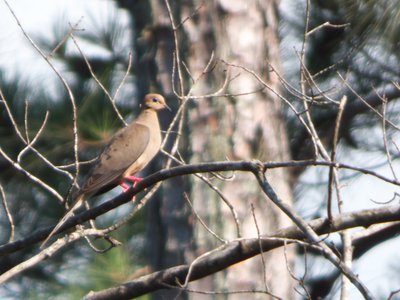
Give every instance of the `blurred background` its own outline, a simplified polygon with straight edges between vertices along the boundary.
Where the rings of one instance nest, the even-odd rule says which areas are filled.
[[[339,102],[345,94],[348,98],[341,125],[337,154],[338,161],[374,171],[397,180],[399,145],[399,85],[400,8],[397,1],[338,0],[314,1],[271,0],[251,1],[239,0],[171,1],[171,15],[177,27],[180,60],[181,83],[174,65],[175,43],[167,7],[164,1],[71,0],[35,1],[20,0],[8,2],[23,28],[67,81],[76,99],[79,140],[79,159],[85,161],[94,158],[111,135],[124,124],[117,116],[109,99],[94,79],[79,49],[83,52],[97,78],[113,96],[124,79],[115,103],[126,121],[138,114],[140,100],[147,92],[159,92],[167,97],[169,105],[176,111],[183,102],[174,95],[174,90],[195,97],[184,104],[178,158],[187,163],[257,159],[264,161],[281,161],[323,158],[322,153],[316,154],[313,142],[293,108],[301,115],[307,110],[318,134],[328,153],[332,150],[332,142]],[[124,244],[105,253],[93,252],[82,239],[50,259],[21,274],[0,288],[0,297],[6,299],[78,299],[92,290],[100,290],[156,270],[191,262],[197,256],[222,244],[200,224],[187,201],[191,202],[195,211],[216,234],[226,240],[257,236],[256,220],[262,234],[269,234],[292,223],[265,199],[252,175],[237,173],[220,178],[209,176],[208,183],[193,176],[168,180],[140,213],[122,228],[112,235]],[[32,150],[18,157],[25,145],[18,136],[4,104],[0,102],[0,146],[3,152],[64,197],[73,183],[71,177],[49,166],[49,161],[74,175],[73,125],[71,100],[60,79],[28,41],[5,2],[0,0],[0,87],[20,131],[32,140],[49,112],[47,124],[34,146],[48,162]],[[237,290],[248,290],[250,299],[265,299],[265,294],[250,293],[252,290],[265,289],[283,299],[340,299],[340,278],[334,267],[316,253],[288,246],[286,257],[281,248],[265,255],[265,266],[261,267],[259,256],[192,284],[194,290],[227,292],[219,295],[162,291],[145,296],[140,299],[243,299],[243,294],[228,293]],[[15,232],[17,240],[41,228],[55,224],[66,212],[56,197],[15,169],[3,155],[0,159],[0,179],[16,228]],[[400,286],[397,228],[395,224],[370,233],[353,230],[354,270],[377,298],[386,299]],[[329,169],[321,167],[268,170],[267,176],[279,195],[307,220],[327,216],[327,206]],[[345,212],[377,207],[398,201],[398,188],[375,178],[350,171],[340,171],[340,189]],[[0,258],[1,273],[32,256],[38,250],[32,247]],[[133,204],[127,204],[95,220],[101,226],[107,226],[120,219],[132,209]],[[7,244],[10,234],[10,226],[4,210],[0,210],[0,244]],[[167,157],[160,153],[143,175],[162,169]],[[339,234],[331,234],[327,240],[340,251],[342,243]],[[162,113],[160,122],[165,130],[174,114]],[[235,208],[239,222],[235,223],[231,210],[222,199],[221,194]],[[120,189],[90,202],[98,203],[118,194]],[[350,299],[362,299],[358,291],[351,286]],[[246,70],[252,70],[263,80],[263,84]],[[81,167],[82,176],[90,169],[88,164]],[[94,241],[98,247],[107,247],[104,241]],[[170,150],[177,135],[165,145]],[[125,78],[131,55],[132,59],[129,75]],[[67,33],[73,33],[79,48]],[[291,278],[290,268],[299,278]],[[338,213],[335,194],[334,214]],[[309,101],[306,110],[302,99]],[[306,23],[309,33],[304,37]]]

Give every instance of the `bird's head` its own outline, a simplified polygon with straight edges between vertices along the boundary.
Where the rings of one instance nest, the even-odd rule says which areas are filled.
[[[167,105],[165,99],[162,95],[158,94],[147,94],[144,99],[143,103],[143,107],[146,108],[150,108],[156,110],[161,110],[166,108],[167,109],[171,111],[170,107]]]

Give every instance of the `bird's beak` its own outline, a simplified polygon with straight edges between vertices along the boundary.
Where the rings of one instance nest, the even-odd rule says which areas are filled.
[[[168,109],[171,113],[172,111],[172,109],[166,104],[164,104],[166,109]]]

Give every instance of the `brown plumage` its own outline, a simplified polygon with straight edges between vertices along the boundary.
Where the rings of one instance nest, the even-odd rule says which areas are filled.
[[[158,94],[147,94],[144,99],[142,105],[142,110],[138,117],[132,123],[118,131],[112,138],[98,158],[90,174],[80,190],[76,193],[73,207],[68,212],[60,221],[43,243],[42,247],[63,224],[73,215],[75,210],[80,207],[85,199],[104,193],[112,189],[118,185],[122,185],[125,179],[141,171],[154,157],[160,149],[161,141],[161,135],[157,112],[165,108],[169,109],[165,101],[164,97]],[[130,181],[138,181],[131,178]]]

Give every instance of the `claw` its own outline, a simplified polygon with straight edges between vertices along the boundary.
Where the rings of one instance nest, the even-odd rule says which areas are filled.
[[[139,177],[133,176],[126,176],[124,179],[124,180],[129,181],[134,183],[134,184],[143,180],[144,179]]]
[[[130,188],[130,186],[124,183],[121,183],[120,185],[122,188],[124,193],[128,191]]]
[[[135,187],[137,183],[143,180],[143,178],[141,178],[134,176],[127,176],[123,178],[125,179],[123,180],[131,182],[133,183],[133,187]],[[128,191],[128,190],[132,187],[127,184],[123,182],[119,185],[122,187],[124,193]],[[135,197],[133,197],[132,200],[133,203],[135,201]]]

